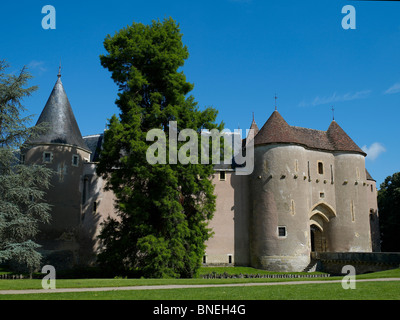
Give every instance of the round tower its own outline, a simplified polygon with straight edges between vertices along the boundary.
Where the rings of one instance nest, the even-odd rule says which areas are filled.
[[[368,201],[367,197],[368,193],[366,172],[365,167],[365,154],[351,139],[335,121],[332,121],[327,133],[331,140],[335,142],[336,147],[338,151],[334,153],[335,158],[334,165],[334,175],[336,200],[336,218],[332,220],[329,226],[329,235],[330,251],[335,252],[368,252],[372,251],[371,242]]]
[[[253,267],[276,271],[302,271],[308,264],[310,260],[308,210],[307,206],[308,190],[304,186],[303,176],[306,170],[305,166],[306,162],[304,147],[291,143],[297,139],[291,134],[290,127],[276,110],[255,137],[254,170],[250,178],[250,183],[252,202],[252,209],[250,251],[251,263]]]
[[[54,171],[50,188],[47,192],[47,201],[52,207],[50,224],[41,225],[38,242],[43,246],[44,253],[61,252],[67,256],[62,259],[72,263],[79,247],[76,237],[81,218],[82,190],[81,191],[83,167],[84,162],[89,161],[91,152],[84,141],[75,118],[70,104],[61,81],[61,74],[59,73],[58,78],[47,102],[36,124],[46,124],[47,128],[46,132],[28,141],[28,148],[23,151],[22,155],[26,163],[45,165]]]

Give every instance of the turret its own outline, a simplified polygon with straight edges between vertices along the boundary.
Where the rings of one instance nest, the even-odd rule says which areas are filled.
[[[84,162],[89,161],[91,152],[83,139],[61,80],[61,76],[59,72],[57,81],[36,124],[46,123],[48,130],[39,136],[28,140],[28,148],[22,152],[26,163],[45,165],[49,168],[53,169],[54,173],[51,182],[51,186],[47,193],[47,202],[52,205],[52,219],[50,224],[42,225],[39,242],[46,251],[68,250],[72,256],[78,247],[76,240],[76,232],[81,222],[81,211],[82,197],[81,182]]]

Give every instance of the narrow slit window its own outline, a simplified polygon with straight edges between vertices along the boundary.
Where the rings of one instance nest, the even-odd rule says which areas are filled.
[[[351,209],[350,207],[351,211],[351,216],[352,222],[355,222],[355,214],[354,201],[351,201]]]
[[[221,181],[225,181],[226,177],[226,172],[224,171],[220,171],[219,174],[219,180]]]
[[[291,214],[294,215],[295,215],[295,201],[293,200],[291,200]]]
[[[318,162],[318,172],[319,174],[323,174],[324,172],[323,163],[322,162]]]

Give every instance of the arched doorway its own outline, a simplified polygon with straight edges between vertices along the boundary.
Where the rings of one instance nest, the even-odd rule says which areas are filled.
[[[311,245],[311,251],[314,252],[323,252],[327,251],[327,247],[326,238],[322,230],[321,230],[317,227],[315,225],[311,225],[310,227]]]
[[[324,202],[320,202],[314,205],[310,211],[310,246],[312,252],[324,252],[328,251],[329,246],[327,233],[329,228],[329,221],[336,216],[333,208]]]

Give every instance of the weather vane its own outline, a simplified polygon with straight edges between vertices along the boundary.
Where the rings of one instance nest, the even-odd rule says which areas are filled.
[[[275,111],[277,111],[277,104],[276,103],[277,99],[276,92],[274,97],[275,101]]]
[[[331,108],[332,111],[333,121],[335,120],[334,115],[334,110],[335,110],[333,106]]]

